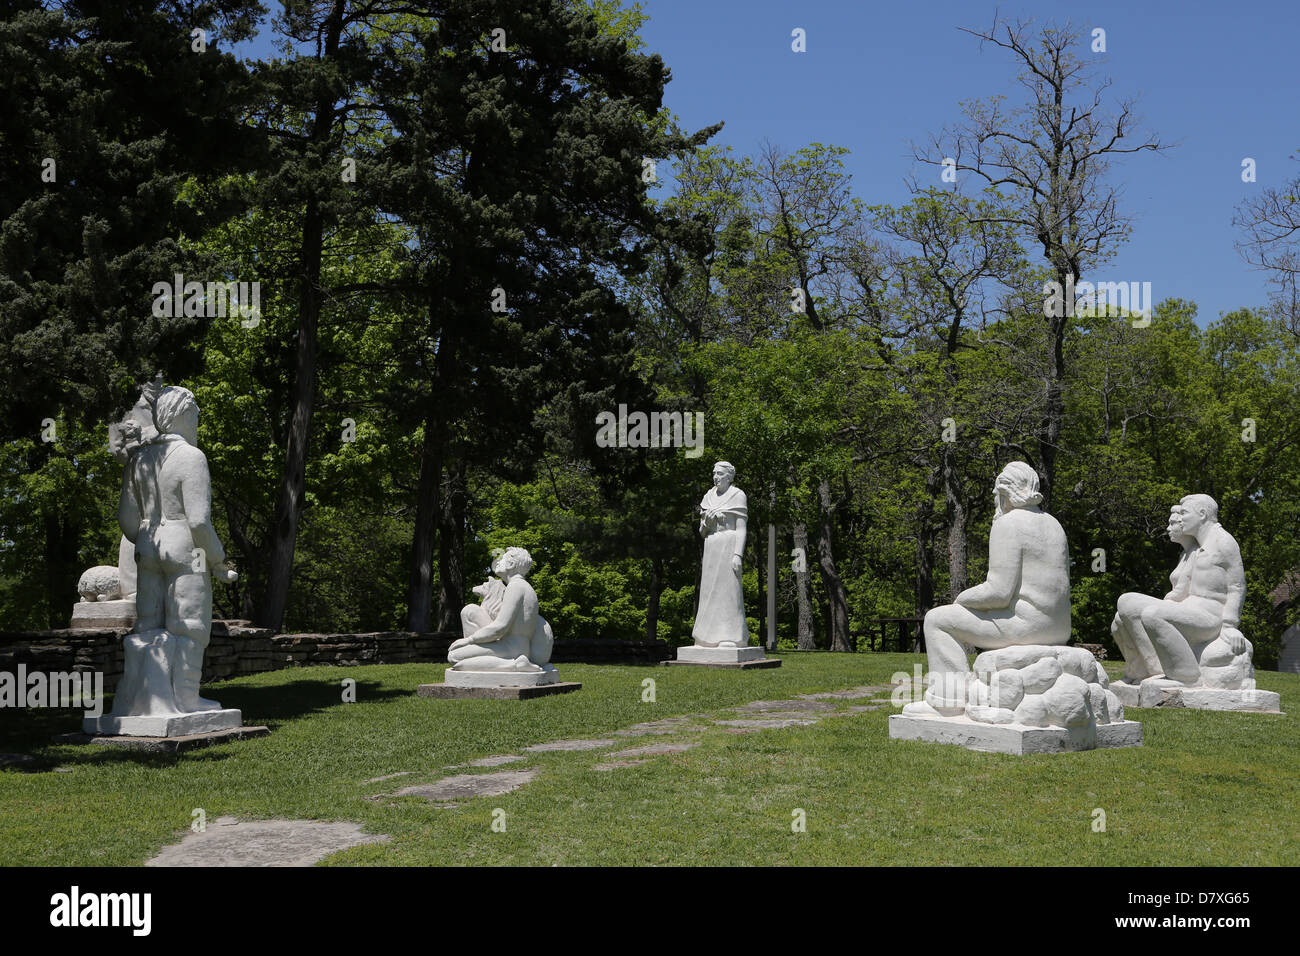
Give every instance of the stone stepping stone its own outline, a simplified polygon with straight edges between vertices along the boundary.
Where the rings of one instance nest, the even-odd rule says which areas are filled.
[[[845,709],[844,713],[860,713],[878,710],[885,706],[884,704],[876,703],[875,704],[851,706]]]
[[[636,736],[669,734],[688,729],[695,729],[696,725],[694,720],[690,717],[675,717],[640,723],[614,733],[619,736]]]
[[[817,723],[819,718],[797,717],[778,719],[747,719],[725,720],[716,721],[717,724],[727,727],[733,727],[763,729],[781,729],[794,726],[807,726]]]
[[[655,756],[680,753],[698,746],[698,742],[663,742],[635,747],[609,754],[610,758],[633,758],[645,756]]]
[[[770,711],[793,712],[821,712],[835,710],[834,704],[810,700],[783,700],[779,701],[756,701],[734,708],[735,710],[748,713],[753,713]]]
[[[495,755],[472,760],[457,767],[487,768],[494,767],[518,762],[528,759],[524,756],[520,755]]]
[[[383,775],[368,779],[366,782],[367,784],[381,782],[388,780],[417,773],[412,771],[406,771],[404,772],[399,772]]]
[[[584,751],[603,748],[617,743],[614,739],[573,739],[571,740],[559,740],[533,745],[523,748],[526,752]]]
[[[261,867],[309,866],[331,854],[355,846],[389,841],[390,836],[364,833],[361,824],[349,822],[333,823],[314,821],[272,820],[240,822],[234,818],[224,817],[211,824],[201,833],[188,833],[180,843],[166,848],[147,862],[146,866]]]
[[[802,695],[798,695],[799,699],[810,700],[856,699],[870,696],[877,693],[890,690],[889,686],[861,686],[854,688],[843,690]]]
[[[37,762],[35,757],[26,754],[10,753],[0,753],[0,768],[14,767],[17,768],[29,768]]]
[[[513,791],[532,781],[538,773],[537,769],[529,769],[480,774],[461,774],[445,778],[434,783],[409,786],[394,792],[392,796],[419,796],[431,801],[444,801],[486,796],[499,796]]]

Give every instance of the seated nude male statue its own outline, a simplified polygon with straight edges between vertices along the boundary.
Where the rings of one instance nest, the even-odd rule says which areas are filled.
[[[926,614],[923,625],[931,678],[924,700],[906,705],[903,713],[952,716],[961,714],[966,706],[970,671],[964,644],[987,650],[1019,645],[1064,645],[1071,634],[1067,540],[1059,521],[1039,508],[1042,500],[1037,472],[1025,462],[1008,463],[995,482],[996,510],[989,537],[989,564],[986,582],[960,592],[953,604],[932,609]]]
[[[1227,656],[1244,654],[1249,644],[1238,629],[1245,590],[1244,569],[1237,541],[1218,522],[1218,504],[1206,494],[1187,495],[1171,509],[1168,527],[1169,537],[1183,546],[1184,551],[1170,578],[1172,589],[1163,599],[1139,593],[1124,593],[1120,598],[1111,631],[1125,659],[1124,682],[1135,684],[1153,676],[1190,685],[1200,681],[1203,652],[1208,644],[1221,637]]]
[[[525,579],[532,568],[532,558],[523,548],[511,547],[494,562],[492,570],[506,584],[499,591],[490,581],[474,590],[484,598],[483,605],[469,605],[462,612],[462,624],[465,635],[451,644],[447,660],[459,671],[541,671],[549,663],[553,642],[552,626],[540,615],[536,592]]]

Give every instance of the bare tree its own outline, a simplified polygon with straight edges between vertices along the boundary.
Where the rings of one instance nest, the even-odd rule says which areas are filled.
[[[1032,21],[1003,22],[996,17],[988,31],[963,31],[1012,54],[1021,70],[1017,80],[1027,95],[1022,105],[1008,106],[999,98],[965,104],[966,121],[939,134],[926,151],[914,151],[917,161],[975,175],[1006,201],[986,221],[1007,223],[1039,245],[1051,277],[1063,290],[1108,257],[1127,236],[1132,222],[1118,211],[1119,188],[1105,182],[1113,156],[1167,148],[1153,138],[1139,133],[1132,100],[1121,100],[1111,109],[1104,102],[1110,80],[1094,80],[1094,66],[1074,53],[1083,40],[1083,31],[1068,24],[1032,29]],[[1051,355],[1044,384],[1044,413],[1037,430],[1038,457],[1046,508],[1051,508],[1059,443],[1064,418],[1065,340],[1075,304],[1067,301],[1062,309],[1043,308]]]
[[[1258,195],[1246,201],[1238,208],[1233,224],[1245,232],[1245,238],[1236,244],[1248,263],[1271,273],[1270,281],[1273,310],[1294,336],[1300,337],[1300,175],[1281,188],[1264,187]]]

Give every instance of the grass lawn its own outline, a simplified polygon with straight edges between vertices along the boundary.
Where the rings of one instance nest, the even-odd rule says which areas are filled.
[[[844,700],[814,725],[737,734],[715,725],[666,737],[630,737],[603,751],[537,753],[500,769],[540,768],[537,778],[517,791],[440,810],[423,798],[365,799],[450,775],[447,766],[560,738],[599,737],[643,721],[690,714],[737,717],[726,709],[751,701],[887,683],[895,671],[911,672],[918,654],[787,654],[779,670],[740,671],[563,664],[563,677],[584,683],[581,692],[528,701],[441,701],[416,698],[415,685],[442,679],[443,665],[307,668],[256,675],[205,687],[204,694],[243,710],[246,724],[269,724],[271,736],[208,748],[175,758],[146,757],[110,748],[51,745],[52,734],[79,729],[71,711],[5,711],[0,750],[39,756],[34,772],[0,770],[0,865],[138,865],[186,833],[195,807],[217,816],[355,821],[392,840],[338,852],[325,865],[772,865],[797,864],[1300,865],[1300,676],[1260,673],[1260,687],[1281,692],[1285,716],[1170,710],[1129,710],[1144,726],[1144,747],[1028,757],[975,753],[957,747],[888,740],[888,707],[864,713],[846,712],[866,700]],[[595,771],[605,752],[667,740],[699,740],[697,748],[617,770]],[[357,704],[342,703],[340,681],[357,680]],[[642,681],[655,678],[657,703],[642,703]],[[505,810],[506,832],[492,831],[493,808]],[[806,832],[791,832],[796,808],[806,813]],[[416,773],[375,784],[367,779],[405,770]],[[1105,832],[1094,832],[1094,808],[1105,810]]]

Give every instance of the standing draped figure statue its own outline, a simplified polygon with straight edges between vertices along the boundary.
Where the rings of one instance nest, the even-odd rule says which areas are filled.
[[[744,607],[741,572],[747,529],[747,501],[744,492],[734,485],[735,469],[728,461],[718,461],[713,468],[713,486],[704,496],[699,507],[701,514],[699,529],[705,539],[698,607],[692,634],[696,647],[747,647],[749,642]]]

